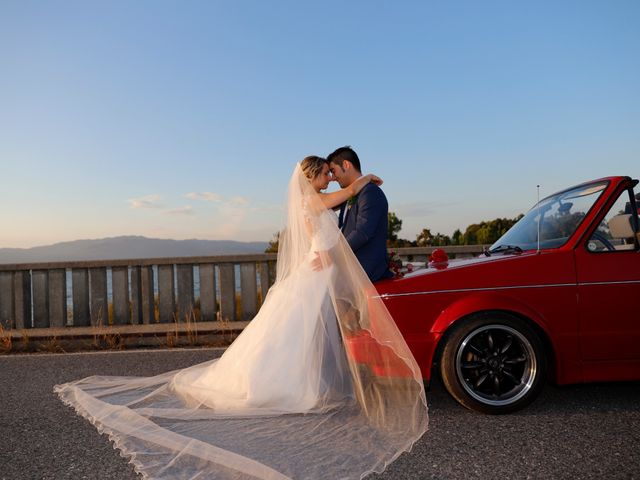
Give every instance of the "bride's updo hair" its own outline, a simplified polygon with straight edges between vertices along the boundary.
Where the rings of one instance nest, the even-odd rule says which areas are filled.
[[[318,176],[322,172],[324,165],[328,163],[326,159],[321,157],[315,156],[308,156],[302,160],[300,164],[304,174],[310,180],[312,180]]]

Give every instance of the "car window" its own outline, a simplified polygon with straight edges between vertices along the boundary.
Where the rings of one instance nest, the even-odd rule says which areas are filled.
[[[607,182],[600,182],[581,186],[556,194],[545,199],[535,206],[492,246],[492,249],[502,245],[513,245],[525,250],[540,248],[541,249],[557,248],[563,245],[575,231],[607,186]]]
[[[634,194],[632,189],[627,189],[622,192],[603,218],[589,239],[586,246],[588,251],[593,252],[615,252],[633,250],[637,249],[638,224],[637,216],[638,202],[634,202]]]

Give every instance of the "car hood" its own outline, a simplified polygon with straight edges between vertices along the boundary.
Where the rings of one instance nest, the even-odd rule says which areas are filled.
[[[550,280],[544,276],[550,269],[559,270],[553,266],[560,266],[560,269],[570,275],[572,263],[566,255],[559,255],[560,252],[541,251],[528,251],[518,254],[495,254],[489,257],[482,255],[476,258],[454,259],[445,263],[437,264],[430,263],[429,266],[404,275],[403,277],[376,283],[376,288],[381,295],[405,294],[409,293],[435,291],[450,291],[464,289],[489,289],[499,287],[507,287],[545,284]]]
[[[516,259],[533,254],[531,253],[521,253],[519,254],[498,254],[490,256],[482,255],[472,258],[452,259],[442,263],[436,264],[429,262],[426,268],[421,268],[410,273],[405,274],[401,279],[406,279],[414,277],[418,277],[424,275],[429,275],[438,274],[444,271],[462,268],[467,268],[490,263],[494,263],[498,261],[504,261]]]

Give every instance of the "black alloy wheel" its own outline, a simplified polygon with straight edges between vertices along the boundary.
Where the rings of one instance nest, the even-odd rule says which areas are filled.
[[[485,312],[464,319],[455,324],[446,337],[440,363],[441,377],[446,388],[457,401],[467,408],[488,414],[500,414],[512,412],[520,409],[532,402],[542,389],[546,377],[547,361],[543,344],[535,330],[519,317],[503,312]]]

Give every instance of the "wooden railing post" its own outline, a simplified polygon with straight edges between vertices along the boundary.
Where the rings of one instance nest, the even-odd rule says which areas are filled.
[[[244,321],[250,320],[257,314],[257,291],[256,268],[254,263],[240,263],[241,285],[240,283],[241,291],[242,319]]]
[[[13,287],[14,295],[14,312],[15,328],[20,329],[32,327],[32,315],[31,276],[31,272],[27,270],[14,271],[14,283]]]
[[[154,278],[153,267],[149,266],[140,267],[140,275],[142,315],[142,323],[147,324],[156,323],[155,308]]]
[[[0,325],[4,330],[13,328],[14,324],[14,291],[13,272],[9,271],[5,272],[0,272]]]
[[[33,270],[32,275],[33,301],[33,327],[38,328],[49,327],[49,312],[48,277],[48,270]]]
[[[89,289],[89,282],[88,269],[84,268],[72,269],[73,314],[73,326],[88,326],[91,324],[90,317]]]
[[[141,277],[141,266],[132,266],[130,272],[130,281],[131,297],[130,301],[131,315],[131,324],[142,324],[142,300]]]
[[[160,323],[167,323],[174,322],[175,310],[175,291],[174,272],[173,265],[160,265],[158,268],[158,285],[159,318]]]
[[[215,276],[215,268],[213,264],[199,264],[200,296],[200,305],[201,321],[212,321],[216,320],[216,299]]]
[[[49,327],[64,327],[67,323],[67,299],[66,276],[66,270],[63,268],[48,270],[48,293],[49,315]]]
[[[107,282],[107,276],[106,267],[89,268],[90,290],[90,303],[91,325],[96,326],[103,326],[108,325],[108,305]]]
[[[129,292],[129,288],[128,267],[116,267],[112,268],[112,283],[113,305],[113,324],[119,325],[130,324]]]
[[[222,263],[219,265],[220,283],[220,311],[222,320],[227,321],[231,321],[235,320],[236,311],[235,292],[236,294],[235,283],[235,269],[233,263]]]
[[[179,322],[194,321],[194,278],[193,265],[189,264],[177,265],[177,287],[178,299],[177,304],[178,310],[177,317]]]
[[[267,293],[270,287],[269,272],[269,266],[268,262],[260,262],[259,266],[260,284],[261,300],[261,304],[264,303]]]

